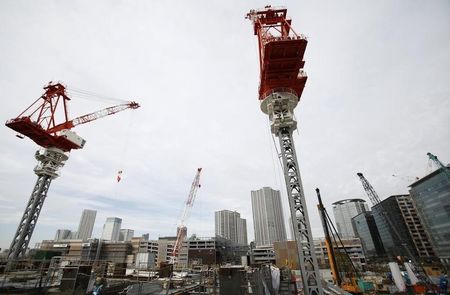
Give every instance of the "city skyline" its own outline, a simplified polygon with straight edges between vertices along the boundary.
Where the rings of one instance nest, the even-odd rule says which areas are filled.
[[[75,129],[87,142],[83,150],[73,151],[59,177],[52,184],[30,244],[53,238],[57,229],[77,229],[79,214],[84,207],[98,210],[97,219],[103,221],[109,216],[123,217],[123,227],[134,229],[136,234],[149,233],[152,238],[172,234],[176,231],[176,219],[189,190],[193,168],[204,167],[202,186],[187,227],[199,236],[210,236],[214,231],[213,212],[225,208],[238,211],[247,222],[249,241],[254,238],[249,191],[257,187],[270,186],[281,191],[284,212],[288,212],[283,176],[267,125],[267,117],[260,111],[257,99],[259,69],[255,38],[250,23],[242,17],[252,8],[266,5],[260,1],[216,3],[201,2],[201,12],[196,5],[138,2],[127,5],[99,1],[95,3],[53,3],[50,9],[39,4],[4,0],[0,5],[0,36],[4,43],[0,50],[0,85],[5,98],[0,114],[3,122],[18,115],[42,93],[42,87],[51,80],[116,98],[137,100],[143,106],[138,110],[104,119]],[[295,30],[309,37],[305,58],[305,68],[309,77],[296,114],[300,130],[294,134],[304,189],[314,237],[323,235],[316,207],[315,187],[320,187],[326,208],[335,201],[350,196],[367,199],[355,173],[361,171],[368,177],[382,199],[391,195],[407,193],[410,182],[391,174],[407,177],[425,176],[427,168],[427,151],[436,154],[445,164],[450,161],[449,106],[450,30],[449,1],[437,1],[429,5],[414,1],[363,3],[356,0],[344,3],[286,2],[289,14],[295,22]],[[7,127],[0,129],[0,165],[8,168],[0,172],[0,247],[8,249],[35,180],[33,171],[37,146],[29,139],[20,140]],[[114,104],[72,97],[69,107],[71,118]],[[173,19],[164,30],[156,29],[153,22],[166,23],[162,11],[170,11]],[[116,22],[97,18],[99,12],[113,16]],[[94,225],[93,236],[100,237],[102,224]],[[191,33],[201,28],[205,32],[193,38]],[[116,181],[117,171],[123,171],[121,182]],[[160,99],[159,93],[169,93],[169,98]],[[319,14],[328,18],[327,22],[320,21]],[[64,21],[53,15],[65,15]],[[177,38],[166,32],[178,32]]]

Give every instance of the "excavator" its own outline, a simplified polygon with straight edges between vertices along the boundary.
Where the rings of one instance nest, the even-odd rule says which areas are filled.
[[[343,243],[322,202],[320,191],[317,187],[316,191],[318,199],[318,208],[322,223],[325,236],[325,242],[330,266],[332,273],[334,284],[343,290],[352,294],[364,294],[364,292],[375,290],[373,283],[365,281],[359,276],[358,271],[345,248]],[[344,252],[339,251],[335,252],[334,245],[339,249],[339,244],[341,245]],[[336,262],[339,261],[340,265]]]

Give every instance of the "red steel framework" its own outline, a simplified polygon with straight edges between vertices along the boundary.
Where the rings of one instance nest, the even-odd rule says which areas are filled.
[[[263,100],[268,92],[281,88],[287,88],[293,90],[300,99],[307,79],[306,74],[301,70],[304,65],[303,57],[306,49],[307,41],[305,36],[297,33],[292,29],[291,24],[292,20],[287,17],[287,9],[266,7],[267,9],[255,11],[251,11],[246,17],[253,21],[254,34],[258,36],[260,72],[259,100]]]
[[[45,92],[27,108],[15,118],[7,121],[5,125],[19,133],[33,140],[38,145],[46,148],[51,147],[55,147],[67,152],[73,149],[82,148],[63,136],[56,133],[63,130],[69,130],[78,125],[87,123],[105,116],[111,115],[129,108],[134,110],[140,106],[135,102],[129,102],[107,108],[69,120],[67,102],[71,100],[67,95],[65,86],[59,83],[54,84],[50,84],[44,87]],[[63,123],[57,123],[58,116],[63,117]]]

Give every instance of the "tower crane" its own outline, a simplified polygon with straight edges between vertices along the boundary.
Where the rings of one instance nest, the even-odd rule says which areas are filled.
[[[271,132],[279,138],[279,144],[281,148],[281,154],[293,228],[298,251],[300,268],[305,294],[310,295],[323,294],[322,285],[317,260],[314,249],[313,239],[300,174],[292,133],[297,127],[297,123],[294,117],[294,110],[300,100],[307,78],[306,74],[303,70],[304,63],[303,58],[307,43],[306,37],[295,32],[291,26],[292,20],[287,17],[287,9],[283,7],[275,7],[267,6],[263,9],[251,10],[246,17],[253,23],[253,31],[258,40],[260,73],[259,88],[259,97],[261,110],[268,116],[271,122]]]
[[[450,172],[448,168],[439,160],[437,156],[434,155],[429,152],[428,151],[427,155],[431,161],[433,161],[438,168],[438,169],[442,169],[442,170],[446,176],[450,179]]]
[[[27,137],[43,148],[35,153],[35,157],[38,162],[34,170],[38,178],[32,192],[9,249],[8,260],[16,260],[25,254],[49,189],[52,180],[59,176],[58,170],[62,168],[67,160],[72,149],[80,149],[84,147],[86,141],[70,129],[74,127],[128,109],[135,109],[141,106],[135,102],[129,102],[104,109],[70,120],[67,107],[70,98],[66,92],[66,87],[60,83],[50,83],[44,87],[45,92],[20,114],[15,118],[7,121],[5,125],[19,133],[19,138]],[[62,122],[57,122],[62,118]]]
[[[177,237],[174,246],[172,254],[172,258],[175,263],[177,258],[183,242],[186,236],[186,222],[190,215],[195,199],[198,189],[201,187],[200,182],[200,175],[203,168],[198,168],[196,174],[192,183],[190,191],[187,199],[181,216],[180,221],[177,227]]]

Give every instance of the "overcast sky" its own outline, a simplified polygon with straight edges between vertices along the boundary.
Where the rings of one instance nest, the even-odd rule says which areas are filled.
[[[280,167],[269,130],[267,117],[260,111],[257,96],[259,71],[256,40],[250,22],[243,17],[250,9],[264,7],[266,1],[32,1],[2,0],[0,4],[0,87],[2,98],[0,118],[3,122],[16,116],[42,94],[42,87],[51,80],[116,98],[138,101],[142,107],[80,126],[73,129],[87,141],[85,149],[72,151],[60,177],[52,183],[30,245],[45,239],[52,239],[57,228],[76,229],[83,208],[98,210],[94,235],[99,238],[105,218],[113,215],[123,219],[122,227],[135,229],[135,235],[150,233],[150,237],[173,235],[197,167],[203,167],[202,184],[188,223],[188,235],[212,236],[214,232],[214,211],[223,209],[236,210],[247,220],[250,242],[253,238],[250,191],[266,186],[281,189],[287,221],[287,200]],[[427,152],[435,153],[444,163],[450,162],[450,1],[375,1],[290,1],[272,4],[286,5],[296,31],[307,35],[309,41],[305,56],[305,69],[309,77],[296,113],[300,129],[294,136],[314,237],[323,236],[316,206],[315,188],[320,187],[326,208],[331,212],[331,203],[341,199],[357,197],[367,199],[356,173],[363,172],[383,199],[393,194],[408,193],[408,177],[425,176],[428,168]],[[39,148],[29,139],[19,140],[11,129],[3,126],[0,130],[0,248],[8,248],[36,180],[34,152]],[[74,96],[69,105],[70,115],[75,117],[116,103],[112,101],[85,100]],[[118,170],[123,170],[123,180],[118,184],[115,179]]]

